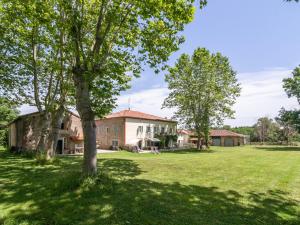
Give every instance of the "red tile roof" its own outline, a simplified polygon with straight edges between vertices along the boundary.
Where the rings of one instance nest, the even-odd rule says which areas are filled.
[[[215,137],[221,137],[219,136],[226,137],[243,137],[244,135],[236,133],[231,131],[225,130],[211,130],[210,135],[210,136]]]
[[[133,118],[140,119],[151,120],[162,121],[173,122],[177,122],[169,119],[156,116],[149,114],[148,114],[141,112],[130,110],[124,110],[119,112],[113,113],[105,117],[106,118],[108,119],[113,118]]]
[[[180,129],[176,132],[179,134],[184,134],[191,135],[194,133],[192,131],[183,129]]]

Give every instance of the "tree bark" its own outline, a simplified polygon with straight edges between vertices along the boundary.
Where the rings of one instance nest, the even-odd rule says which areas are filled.
[[[40,115],[42,115],[41,120],[42,120],[41,123],[42,123],[41,126],[40,138],[38,144],[36,148],[37,151],[41,152],[46,150],[46,145],[49,134],[50,125],[51,117],[50,113],[45,111]]]
[[[64,107],[61,106],[57,111],[53,113],[52,118],[51,127],[51,131],[48,139],[47,154],[47,158],[48,160],[54,157],[56,153],[57,144],[59,136],[59,131],[61,127],[61,124],[63,120],[64,116]]]
[[[202,137],[201,132],[197,132],[198,137],[197,144],[197,148],[198,150],[202,150],[202,146],[203,148],[201,139]]]
[[[85,80],[83,71],[79,69],[80,70],[73,71],[73,79],[75,84],[76,90],[76,107],[80,115],[82,124],[84,140],[84,148],[83,171],[83,175],[88,176],[95,175],[97,172],[97,161],[96,138],[96,134],[95,129],[96,127],[94,119],[95,118],[91,103],[89,85],[87,81]]]

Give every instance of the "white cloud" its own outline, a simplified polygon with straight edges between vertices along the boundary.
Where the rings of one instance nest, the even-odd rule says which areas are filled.
[[[136,92],[134,93],[129,94],[125,94],[119,97],[117,102],[118,104],[118,108],[114,111],[117,111],[127,109],[130,107],[131,109],[159,116],[166,117],[170,118],[173,114],[173,110],[171,109],[162,109],[161,110],[164,99],[168,96],[169,90],[166,88],[160,87],[156,87],[158,88],[153,88]]]
[[[242,89],[241,96],[237,99],[237,103],[233,107],[236,112],[235,119],[226,120],[225,123],[233,126],[252,125],[256,122],[258,118],[264,116],[275,117],[282,106],[288,109],[299,107],[295,99],[288,99],[282,87],[282,80],[290,75],[292,71],[282,68],[276,68],[263,71],[250,73],[242,73],[238,75],[239,82],[241,83]],[[169,92],[167,88],[152,88],[129,94],[125,94],[119,97],[118,102],[119,106],[116,111],[128,108],[128,101],[130,98],[130,106],[132,109],[164,117],[172,117],[174,110],[170,109],[165,109],[161,110],[162,103],[167,96]]]
[[[290,109],[299,107],[296,99],[288,99],[282,87],[282,79],[288,77],[291,73],[291,71],[283,68],[277,68],[273,69],[269,69],[264,71],[249,73],[242,73],[237,75],[242,87],[241,96],[237,99],[237,103],[233,107],[236,112],[234,120],[226,120],[225,123],[233,126],[252,125],[256,122],[258,118],[264,116],[275,117],[282,106],[283,107]],[[169,91],[165,86],[165,84],[158,85],[152,86],[152,88],[143,90],[128,94],[124,94],[119,97],[117,102],[119,106],[113,111],[117,111],[127,109],[129,106],[128,100],[130,99],[130,109],[169,118],[173,116],[174,109],[161,109],[164,100],[168,95]],[[21,109],[22,114],[28,113],[36,110],[36,107],[22,106]]]
[[[239,82],[241,82],[242,90],[241,95],[238,99],[234,107],[236,114],[236,119],[232,120],[226,120],[225,123],[233,126],[246,125],[252,125],[256,122],[258,118],[264,116],[275,117],[282,106],[283,107],[290,109],[298,107],[297,101],[293,98],[289,99],[284,91],[282,87],[282,80],[290,75],[291,71],[286,69],[280,68],[276,68],[276,69],[257,72],[249,73],[243,73],[238,75]]]

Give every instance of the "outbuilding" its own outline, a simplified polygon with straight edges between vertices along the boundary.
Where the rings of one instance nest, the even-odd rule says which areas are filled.
[[[214,146],[237,146],[244,145],[245,143],[245,136],[241,134],[236,133],[231,131],[225,130],[212,130],[210,134],[211,139],[212,141],[211,145]]]

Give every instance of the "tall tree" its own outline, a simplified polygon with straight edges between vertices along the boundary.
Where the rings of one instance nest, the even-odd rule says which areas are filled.
[[[191,128],[195,130],[198,136],[198,149],[202,149],[201,138],[203,138],[208,146],[209,130],[211,126],[221,124],[226,117],[232,117],[234,112],[231,108],[240,92],[240,87],[237,81],[235,72],[230,65],[228,58],[224,57],[220,53],[212,54],[205,48],[197,48],[191,56],[184,54],[178,59],[174,67],[169,68],[169,72],[166,76],[166,81],[170,90],[170,94],[164,101],[164,107],[176,108],[175,117],[179,119],[182,123],[186,124]]]
[[[4,78],[1,83],[1,91],[12,98],[19,100],[19,103],[28,103],[36,106],[43,117],[39,141],[37,146],[37,150],[42,151],[47,150],[48,159],[53,156],[58,134],[57,129],[57,122],[62,118],[65,105],[67,102],[68,85],[71,80],[70,72],[67,71],[66,65],[68,65],[65,42],[66,36],[64,30],[63,22],[64,16],[61,8],[57,8],[56,1],[51,0],[43,1],[34,0],[30,1],[8,0],[2,0],[0,6],[1,13],[0,17],[2,24],[0,46],[1,65],[0,76]]]
[[[129,87],[128,83],[132,76],[138,76],[144,64],[148,64],[158,72],[163,66],[172,52],[176,51],[184,39],[179,33],[184,29],[184,25],[192,21],[195,10],[194,0],[183,0],[167,1],[155,0],[151,1],[129,0],[95,0],[91,1],[72,0],[68,1],[59,1],[59,6],[63,8],[66,15],[65,26],[69,29],[70,46],[69,50],[73,64],[71,69],[75,86],[76,107],[80,115],[83,127],[84,139],[84,155],[83,172],[87,175],[95,174],[97,169],[97,159],[94,115],[101,117],[110,112],[115,105],[116,96],[123,90]],[[200,0],[201,7],[207,2]]]
[[[300,112],[296,110],[290,111],[286,110],[283,108],[281,108],[280,112],[279,110],[279,115],[275,118],[276,122],[280,125],[281,131],[281,136],[282,140],[287,142],[287,144],[289,144],[291,139],[296,135],[297,135],[297,131],[299,131],[300,129],[300,125],[299,127],[300,121],[300,116],[299,118]]]
[[[287,94],[289,98],[292,97],[296,97],[297,100],[300,105],[300,66],[297,66],[292,73],[292,77],[291,78],[287,78],[283,80],[283,87]]]
[[[259,118],[256,124],[254,125],[255,131],[257,134],[259,138],[260,142],[264,143],[264,142],[268,141],[272,141],[272,139],[271,137],[274,133],[274,129],[276,129],[276,125],[272,119],[267,117],[261,117],[263,118]]]

